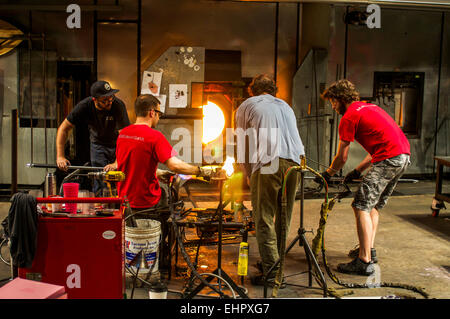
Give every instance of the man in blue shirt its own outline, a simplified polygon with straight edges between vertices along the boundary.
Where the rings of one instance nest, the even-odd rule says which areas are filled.
[[[298,175],[297,171],[290,173],[286,183],[287,205],[286,211],[287,215],[286,224],[282,224],[280,199],[284,177],[290,167],[300,165],[300,157],[304,155],[304,148],[298,132],[295,114],[290,106],[282,100],[275,97],[277,90],[275,82],[268,75],[258,75],[252,81],[249,87],[250,97],[240,105],[236,113],[236,128],[238,157],[237,161],[241,163],[246,162],[242,155],[246,147],[245,136],[249,137],[248,149],[249,161],[243,165],[250,182],[252,209],[257,241],[261,258],[261,275],[252,278],[252,284],[263,285],[269,269],[279,260],[280,252],[280,235],[282,226],[286,226],[286,233],[288,233],[298,182]],[[278,269],[274,268],[268,278],[269,285],[273,283]]]

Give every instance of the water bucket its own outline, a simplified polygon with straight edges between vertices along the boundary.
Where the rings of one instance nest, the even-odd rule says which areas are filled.
[[[145,267],[142,267],[138,261],[135,265],[131,266],[132,270],[136,272],[139,266],[139,273],[149,273],[152,267],[152,273],[158,273],[159,247],[161,236],[161,223],[158,221],[150,219],[137,219],[136,221],[137,227],[125,227],[125,245],[126,249],[125,254],[125,263],[130,264],[136,256],[142,249],[145,262]]]

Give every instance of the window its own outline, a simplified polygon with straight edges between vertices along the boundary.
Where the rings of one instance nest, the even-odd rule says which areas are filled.
[[[412,138],[420,138],[423,97],[425,72],[374,72],[374,97],[378,105],[383,108],[394,118],[396,122],[401,128],[407,137]]]

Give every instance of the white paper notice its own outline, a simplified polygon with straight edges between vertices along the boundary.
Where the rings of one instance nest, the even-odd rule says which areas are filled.
[[[153,95],[158,96],[160,92],[161,81],[162,77],[162,72],[155,72],[145,71],[144,70],[143,75],[141,90],[141,94],[149,94]]]
[[[160,108],[161,112],[165,112],[166,101],[166,97],[168,96],[165,95],[160,95],[155,97],[160,101]]]
[[[169,87],[169,107],[176,108],[186,108],[187,104],[187,84],[170,84]]]

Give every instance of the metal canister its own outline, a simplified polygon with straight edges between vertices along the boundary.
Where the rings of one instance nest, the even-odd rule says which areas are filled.
[[[47,197],[55,196],[57,194],[56,189],[56,177],[54,173],[47,173],[45,180],[45,185],[44,196]]]

